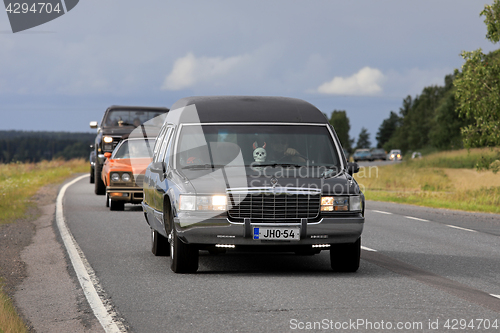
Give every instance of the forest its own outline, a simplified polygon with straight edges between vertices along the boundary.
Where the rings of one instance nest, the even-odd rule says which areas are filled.
[[[82,158],[89,159],[90,149],[90,145],[94,143],[95,133],[48,132],[43,131],[20,131],[10,130],[8,131],[0,131],[0,163],[25,162],[38,162],[44,160],[60,159],[69,160],[75,158]]]

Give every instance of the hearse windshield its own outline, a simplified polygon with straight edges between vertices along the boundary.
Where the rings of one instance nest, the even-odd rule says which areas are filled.
[[[326,126],[303,125],[243,125],[207,124],[203,125],[197,124],[186,124],[182,126],[177,147],[177,165],[185,169],[195,169],[209,166],[213,167],[228,166],[323,166],[340,168],[340,159],[329,131]]]

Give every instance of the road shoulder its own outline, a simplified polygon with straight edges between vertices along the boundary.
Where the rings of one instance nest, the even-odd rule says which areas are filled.
[[[16,307],[30,329],[39,332],[97,332],[103,330],[90,308],[78,283],[56,230],[55,217],[55,201],[61,185],[50,185],[42,188],[32,199],[36,206],[31,210],[28,218],[3,227],[0,233],[8,232],[10,236],[2,246],[1,263],[10,262],[5,273],[12,272],[11,276],[6,278],[6,291],[13,299]],[[9,249],[5,254],[3,248]]]

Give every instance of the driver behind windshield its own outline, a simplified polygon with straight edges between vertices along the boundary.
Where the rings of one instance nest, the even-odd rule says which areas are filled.
[[[297,149],[290,147],[289,140],[288,136],[284,135],[278,135],[280,136],[275,136],[269,144],[270,146],[270,156],[272,160],[277,161],[285,161],[287,160],[295,162],[305,162],[304,158],[299,155],[301,155]]]

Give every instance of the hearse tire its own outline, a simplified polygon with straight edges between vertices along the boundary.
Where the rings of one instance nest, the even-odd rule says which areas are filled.
[[[169,256],[170,254],[170,245],[167,238],[166,238],[162,235],[152,228],[151,229],[151,249],[152,253],[156,256]]]
[[[194,273],[198,270],[199,254],[199,250],[192,245],[183,243],[179,238],[176,232],[174,227],[171,236],[172,234],[171,248],[170,252],[171,258],[171,270],[176,273]]]
[[[331,265],[332,269],[336,272],[355,272],[358,270],[360,262],[361,244],[361,236],[357,241],[353,243],[341,244],[331,244],[330,251],[330,257]]]

